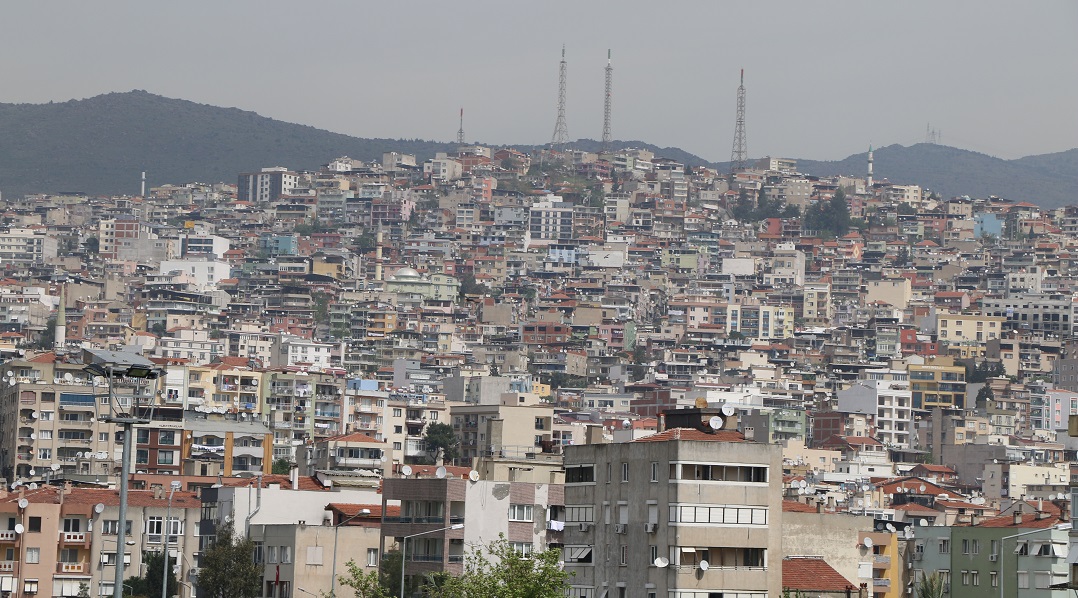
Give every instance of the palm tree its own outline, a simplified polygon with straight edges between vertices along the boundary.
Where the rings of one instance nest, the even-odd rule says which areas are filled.
[[[942,598],[945,596],[944,589],[944,578],[938,572],[934,572],[923,577],[917,589],[917,598]]]

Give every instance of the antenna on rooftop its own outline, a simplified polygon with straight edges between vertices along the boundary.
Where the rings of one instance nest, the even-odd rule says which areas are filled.
[[[745,126],[745,104],[744,69],[741,69],[740,85],[737,90],[737,107],[735,129],[731,157],[731,174],[745,168],[747,160],[747,144]]]

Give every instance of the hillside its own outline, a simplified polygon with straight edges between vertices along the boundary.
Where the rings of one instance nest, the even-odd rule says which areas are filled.
[[[140,171],[147,170],[150,186],[167,183],[235,181],[238,173],[278,165],[296,169],[313,169],[334,158],[345,155],[362,160],[379,160],[385,150],[413,153],[422,161],[441,151],[452,151],[456,144],[419,140],[358,138],[263,117],[251,112],[162,97],[142,91],[107,94],[83,100],[44,104],[0,104],[0,131],[4,131],[0,152],[0,192],[9,197],[42,192],[81,191],[92,195],[137,193]],[[1008,161],[981,154],[940,145],[920,144],[908,147],[893,145],[875,150],[875,177],[901,183],[917,183],[942,195],[1001,196],[1051,207],[1078,202],[1078,149]],[[837,174],[864,176],[867,158],[863,152],[839,161],[798,160],[801,171],[822,176]],[[614,147],[638,147],[692,166],[710,163],[678,148],[656,146],[640,141],[615,141]],[[573,147],[595,151],[599,141],[581,139]],[[709,164],[725,170],[728,164]],[[521,145],[522,151],[536,147]]]

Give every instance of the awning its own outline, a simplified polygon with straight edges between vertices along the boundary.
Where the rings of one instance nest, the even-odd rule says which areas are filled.
[[[1068,545],[1060,543],[1052,543],[1052,551],[1054,556],[1060,558],[1064,558],[1068,557]]]
[[[691,553],[695,553],[696,549],[693,547],[681,547],[681,552]]]
[[[1013,553],[1017,554],[1021,552],[1023,548],[1027,545],[1027,541],[1021,540],[1016,542],[1016,546]]]

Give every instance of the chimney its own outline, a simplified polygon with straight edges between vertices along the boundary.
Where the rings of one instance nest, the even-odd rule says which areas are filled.
[[[1022,524],[1022,514],[1020,510],[1016,510],[1014,513],[1014,525],[1017,526]]]
[[[1068,522],[1070,513],[1070,504],[1066,500],[1061,500],[1056,503],[1060,511],[1059,518],[1061,522]]]

